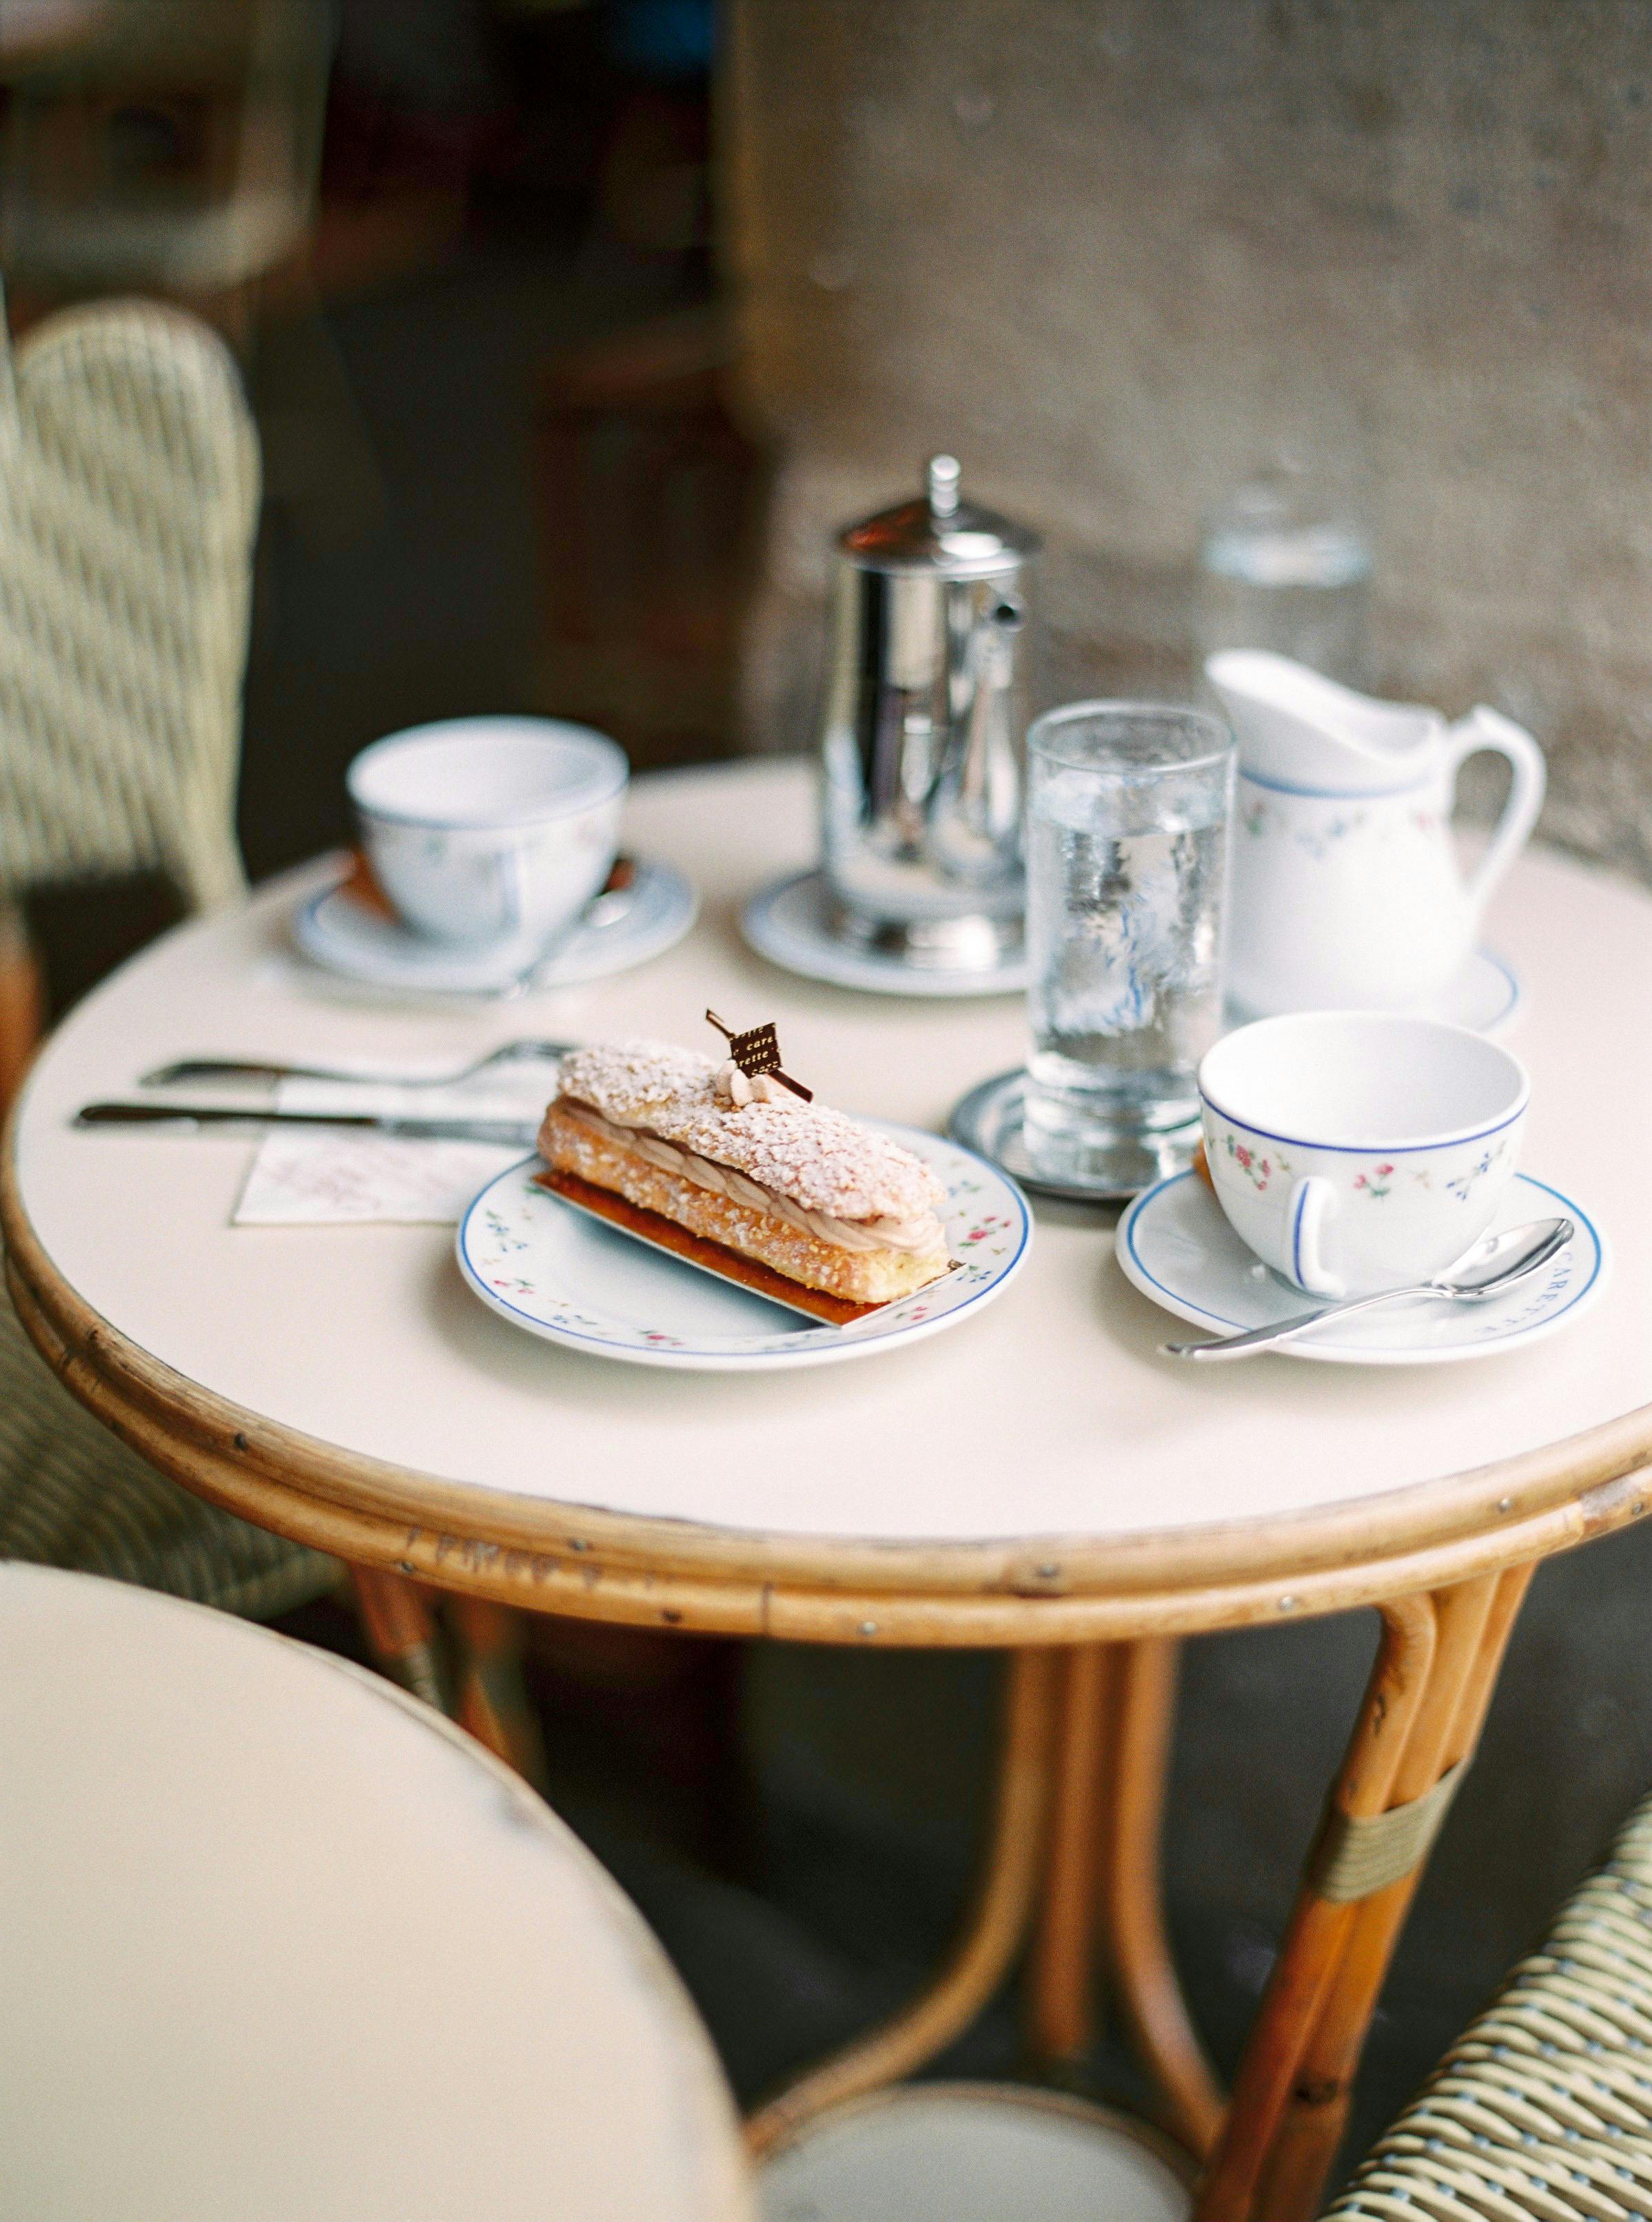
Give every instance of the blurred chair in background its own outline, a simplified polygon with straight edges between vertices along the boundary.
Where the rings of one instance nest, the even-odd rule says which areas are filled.
[[[56,293],[133,287],[179,293],[218,292],[244,284],[294,250],[310,224],[318,171],[334,22],[326,0],[147,0],[139,4],[85,4],[58,7],[59,37],[48,38],[36,3],[9,35],[0,23],[0,66],[12,90],[0,169],[0,260],[13,279]]]
[[[10,360],[0,314],[0,900],[7,907],[9,958],[0,988],[0,1069],[15,1080],[32,1045],[26,1030],[38,1009],[20,903],[33,887],[159,868],[192,910],[234,900],[245,883],[232,825],[260,471],[256,440],[232,359],[210,331],[174,311],[128,302],[72,311],[41,324]],[[336,1578],[330,1561],[200,1503],[118,1443],[51,1380],[8,1309],[0,1313],[0,1554],[116,1575],[242,1612],[272,1615],[323,1591]]]
[[[358,537],[376,521],[380,488],[353,399],[317,310],[325,284],[358,285],[452,232],[454,210],[420,199],[410,229],[405,204],[346,209],[325,254],[316,254],[321,167],[336,22],[334,0],[28,0],[22,17],[0,4],[0,264],[11,292],[13,327],[22,333],[55,307],[130,292],[175,301],[221,330],[262,391],[268,488],[322,544]]]

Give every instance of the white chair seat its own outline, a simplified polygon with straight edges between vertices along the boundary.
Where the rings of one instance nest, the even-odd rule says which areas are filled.
[[[0,2205],[44,2222],[675,2222],[746,2216],[749,2196],[732,2104],[703,2027],[660,1949],[616,1886],[542,1803],[481,1748],[411,1698],[349,1664],[213,1611],[85,1575],[0,1564],[0,1888],[7,1941],[0,1958]]]

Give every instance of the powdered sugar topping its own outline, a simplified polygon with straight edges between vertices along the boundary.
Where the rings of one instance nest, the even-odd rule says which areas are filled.
[[[786,1107],[757,1102],[736,1108],[718,1099],[713,1059],[670,1045],[631,1041],[578,1049],[563,1058],[560,1072],[561,1095],[594,1108],[615,1125],[646,1130],[715,1163],[727,1165],[808,1209],[845,1220],[911,1219],[945,1202],[945,1190],[929,1167],[894,1141],[828,1108],[795,1100]]]

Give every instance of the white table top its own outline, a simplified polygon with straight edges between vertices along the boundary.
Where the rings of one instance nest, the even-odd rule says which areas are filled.
[[[704,2028],[664,1955],[628,1901],[562,1823],[502,1765],[428,1709],[367,1672],[222,1614],[86,1575],[0,1565],[0,1860],[7,1899],[4,2014],[0,2014],[0,2133],[6,2213],[46,2222],[164,2216],[175,2222],[280,2216],[284,2222],[537,2222],[552,2211],[591,2222],[744,2222],[751,2204],[732,2101]]]
[[[1624,881],[1541,851],[1523,859],[1498,899],[1485,938],[1518,968],[1527,1003],[1511,1044],[1535,1077],[1523,1165],[1583,1202],[1616,1248],[1614,1284],[1576,1328],[1518,1355],[1453,1367],[1370,1371],[1272,1359],[1197,1374],[1154,1355],[1167,1319],[1125,1283],[1112,1257],[1113,1216],[1041,1204],[1030,1265],[1002,1301],[958,1331],[863,1364],[763,1378],[660,1374],[536,1342],[486,1311],[459,1280],[449,1231],[428,1227],[231,1227],[229,1220],[254,1146],[245,1139],[72,1133],[66,1119],[84,1100],[127,1091],[148,1065],[189,1052],[459,1059],[514,1035],[660,1035],[698,1044],[708,1003],[736,1022],[779,1021],[788,1064],[842,1108],[936,1127],[970,1084],[1019,1061],[1025,1045],[1020,1001],[905,1002],[795,981],[745,951],[736,931],[739,905],[764,880],[812,859],[812,794],[803,766],[774,762],[641,781],[631,799],[627,844],[681,863],[703,892],[701,923],[680,949],[621,978],[510,1004],[428,1011],[368,1004],[281,954],[295,882],[267,888],[245,912],[179,930],[117,974],[72,1014],[37,1065],[21,1120],[18,1164],[22,1201],[50,1260],[85,1301],[148,1353],[242,1408],[331,1444],[438,1477],[548,1499],[776,1535],[870,1541],[1120,1536],[1303,1513],[1458,1474],[1563,1441],[1652,1401],[1652,1182],[1632,1177],[1652,1104],[1652,1036],[1644,1011],[1652,965],[1652,899]]]

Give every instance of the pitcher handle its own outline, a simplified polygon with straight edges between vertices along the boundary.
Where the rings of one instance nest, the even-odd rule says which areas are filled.
[[[1489,750],[1505,756],[1512,775],[1509,798],[1484,855],[1467,888],[1467,897],[1476,921],[1492,891],[1525,844],[1541,809],[1546,787],[1546,763],[1541,747],[1527,731],[1488,706],[1479,705],[1449,730],[1448,765],[1454,783],[1458,769],[1469,756]]]

